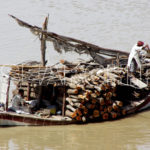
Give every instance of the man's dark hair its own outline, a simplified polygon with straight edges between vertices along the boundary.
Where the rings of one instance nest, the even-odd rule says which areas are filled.
[[[19,88],[18,93],[23,94],[24,92],[24,90],[22,89],[20,89]]]

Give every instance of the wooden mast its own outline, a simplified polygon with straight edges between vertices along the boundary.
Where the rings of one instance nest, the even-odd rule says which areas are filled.
[[[45,49],[46,51],[46,35],[42,33],[41,34],[41,39],[40,37],[41,43],[41,58],[42,66],[45,66],[46,64],[45,56],[46,52]],[[45,19],[44,24],[43,22],[42,30],[47,31],[48,19],[49,16],[48,15]]]
[[[46,63],[45,57],[46,51],[46,34],[45,36],[42,32],[41,34],[40,40],[41,42],[41,62],[43,67],[45,67]],[[39,108],[42,98],[42,88],[43,90],[42,85],[40,85],[39,90],[38,102],[38,106]],[[48,17],[49,17],[48,15],[45,19],[44,24],[43,22],[42,30],[47,31],[48,21]]]

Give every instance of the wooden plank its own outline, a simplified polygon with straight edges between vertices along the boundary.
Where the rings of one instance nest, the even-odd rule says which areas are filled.
[[[136,86],[141,89],[144,88],[148,87],[147,86],[147,84],[146,84],[140,80],[134,77],[135,78],[131,78],[130,81],[130,82]]]

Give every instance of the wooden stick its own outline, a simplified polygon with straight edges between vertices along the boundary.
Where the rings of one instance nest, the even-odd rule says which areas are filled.
[[[29,102],[30,98],[30,83],[28,83],[27,92],[27,99]]]
[[[6,105],[5,110],[8,111],[8,105],[9,97],[9,93],[10,85],[11,77],[8,78],[8,83],[6,95]]]
[[[63,103],[62,108],[62,116],[65,116],[65,106],[66,94],[66,89],[64,85],[64,93],[63,97],[63,101],[62,105]]]

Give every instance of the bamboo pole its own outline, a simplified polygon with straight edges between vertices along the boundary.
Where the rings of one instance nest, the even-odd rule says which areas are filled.
[[[10,85],[11,77],[8,78],[8,83],[6,95],[6,105],[5,109],[7,112],[8,108],[8,104],[9,98],[9,93]]]

